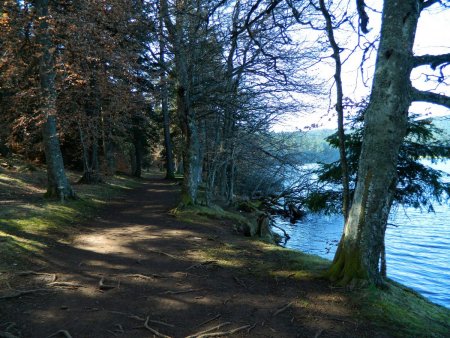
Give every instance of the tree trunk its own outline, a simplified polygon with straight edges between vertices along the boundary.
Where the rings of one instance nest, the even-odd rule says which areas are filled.
[[[137,126],[134,131],[134,147],[135,157],[134,155],[135,160],[135,164],[133,172],[133,176],[139,178],[141,178],[142,173],[143,153],[143,133],[141,129]]]
[[[162,70],[160,75],[161,107],[163,117],[164,139],[165,152],[166,166],[166,179],[171,179],[175,178],[174,163],[173,156],[173,152],[171,139],[170,132],[170,121],[168,105],[168,96],[167,79],[165,75],[164,64],[165,66],[165,43],[163,33],[163,24],[162,13],[160,13],[160,56],[160,62]]]
[[[331,280],[345,284],[359,282],[381,285],[383,281],[380,271],[380,257],[384,241],[386,225],[392,202],[392,196],[396,182],[396,171],[399,149],[406,134],[408,109],[411,103],[410,86],[410,74],[412,67],[412,50],[416,28],[420,12],[417,1],[413,0],[398,1],[394,0],[385,0],[384,4],[380,43],[377,58],[373,86],[369,104],[365,113],[365,131],[358,169],[358,180],[351,208],[341,241],[328,274]]]
[[[46,196],[51,197],[57,197],[62,200],[76,197],[74,192],[66,177],[62,155],[57,131],[56,108],[56,97],[54,59],[52,53],[52,43],[49,30],[48,17],[48,0],[36,0],[35,4],[37,15],[40,20],[36,34],[40,49],[39,71],[40,81],[41,109],[44,120],[42,131],[44,144],[48,179]]]
[[[197,199],[199,170],[201,170],[200,153],[200,143],[195,112],[192,106],[191,97],[191,81],[189,67],[189,58],[186,35],[186,23],[193,18],[186,8],[188,4],[184,1],[176,1],[177,12],[175,25],[170,19],[167,0],[160,0],[160,9],[171,40],[176,70],[177,82],[176,88],[177,96],[177,111],[180,121],[183,138],[183,168],[184,174],[181,192],[181,205],[184,206],[195,204]]]

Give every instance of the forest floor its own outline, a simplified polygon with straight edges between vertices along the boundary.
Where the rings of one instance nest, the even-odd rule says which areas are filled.
[[[332,287],[327,281],[318,279],[313,271],[323,269],[323,261],[300,254],[294,259],[290,251],[236,234],[230,221],[199,218],[198,222],[185,222],[174,217],[171,211],[177,205],[179,188],[177,183],[153,177],[142,181],[141,185],[102,208],[97,215],[72,227],[73,236],[61,240],[54,236],[20,234],[47,245],[47,249],[31,259],[34,263],[25,270],[10,269],[0,273],[0,337],[209,337],[221,336],[246,337],[389,337],[389,331],[380,329],[361,316],[358,308],[345,290]]]

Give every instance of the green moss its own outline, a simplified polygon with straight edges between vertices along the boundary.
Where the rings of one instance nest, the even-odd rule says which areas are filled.
[[[2,172],[0,179],[11,196],[20,196],[24,193],[31,194],[32,198],[22,200],[18,199],[17,202],[3,205],[0,211],[0,261],[0,269],[4,270],[15,269],[19,265],[27,265],[31,258],[39,255],[52,242],[63,239],[68,236],[74,231],[74,225],[94,214],[97,209],[126,190],[135,187],[140,184],[132,178],[121,176],[110,178],[108,183],[96,185],[76,185],[75,188],[80,199],[61,202],[54,200],[48,200],[44,198],[42,186],[37,185],[35,175],[27,175],[15,172]],[[44,174],[38,171],[37,175]],[[20,175],[19,179],[14,177]]]
[[[388,281],[387,288],[382,290],[372,287],[359,288],[348,293],[349,297],[362,318],[393,336],[402,337],[447,337],[450,330],[450,310],[430,302],[412,290],[392,281]],[[214,247],[206,247],[195,252],[199,261],[215,260],[219,265],[236,268],[236,274],[249,274],[255,277],[292,278],[298,280],[314,279],[323,277],[325,270],[330,271],[336,270],[341,277],[351,272],[356,281],[361,275],[356,261],[348,260],[345,268],[343,261],[330,269],[330,261],[321,258],[256,240],[249,239],[249,245],[244,246],[231,243],[222,243]],[[202,207],[196,207],[188,212],[183,211],[183,220],[189,214],[189,221],[195,223],[208,224],[212,215],[218,218],[224,217],[224,211],[218,208],[213,209]]]
[[[412,290],[392,281],[389,281],[387,290],[380,290],[373,287],[361,291],[355,300],[360,308],[362,316],[369,319],[376,325],[384,329],[393,335],[399,337],[448,337],[450,330],[450,309],[431,303],[423,297]]]
[[[180,220],[193,223],[204,220],[209,219],[216,219],[229,220],[233,222],[237,227],[241,225],[250,225],[249,219],[242,215],[238,213],[226,211],[216,205],[207,206],[191,205],[190,206],[181,208],[176,208],[171,212]]]

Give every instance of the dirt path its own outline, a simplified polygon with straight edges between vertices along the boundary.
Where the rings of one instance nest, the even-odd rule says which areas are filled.
[[[200,253],[222,247],[231,242],[248,259],[261,260],[262,251],[253,242],[236,236],[230,227],[219,221],[201,225],[179,222],[167,212],[176,205],[178,187],[172,183],[157,179],[150,179],[123,199],[105,208],[98,217],[84,224],[71,243],[54,243],[45,256],[46,264],[32,272],[11,276],[8,289],[1,285],[0,295],[12,295],[10,299],[0,299],[0,332],[6,331],[19,337],[47,337],[59,331],[54,337],[124,337],[150,337],[157,336],[184,337],[216,327],[217,328],[196,337],[209,337],[208,333],[227,332],[229,336],[262,337],[380,337],[385,335],[373,331],[368,324],[356,319],[345,294],[330,288],[326,282],[307,279],[302,281],[252,273],[251,266],[228,265],[204,258]],[[31,291],[18,296],[16,290]]]

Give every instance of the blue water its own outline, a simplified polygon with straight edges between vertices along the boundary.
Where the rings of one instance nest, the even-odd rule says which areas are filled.
[[[433,302],[450,308],[450,205],[437,205],[433,214],[411,208],[394,210],[388,222],[397,226],[388,226],[386,233],[386,252],[388,277],[416,290]],[[291,238],[287,243],[286,247],[317,255],[332,260],[343,230],[343,220],[341,215],[333,215],[329,216],[317,214],[310,214],[302,221],[294,225],[281,218],[277,219],[277,224],[286,230]],[[450,162],[439,169],[450,171]]]

